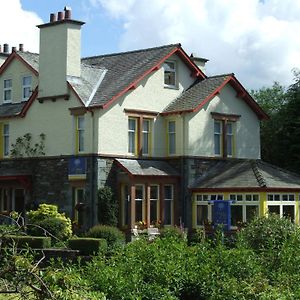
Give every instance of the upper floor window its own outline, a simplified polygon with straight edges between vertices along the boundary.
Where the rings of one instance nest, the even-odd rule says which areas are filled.
[[[142,155],[150,155],[151,145],[151,134],[152,120],[150,119],[145,118],[141,117],[129,117],[128,122],[128,153],[135,155],[141,154]]]
[[[11,102],[12,100],[12,79],[6,79],[4,80],[3,93],[3,102]]]
[[[172,155],[176,154],[176,122],[174,121],[168,121],[168,154],[170,155]]]
[[[229,157],[233,157],[235,153],[235,128],[236,122],[240,116],[234,115],[228,115],[216,113],[212,113],[212,117],[214,118],[214,155],[216,156]]]
[[[81,152],[85,151],[84,140],[85,122],[84,116],[77,116],[76,133],[76,152]]]
[[[31,94],[32,80],[32,76],[24,76],[22,79],[22,98],[23,102],[24,100],[28,100]]]
[[[164,82],[165,86],[172,87],[176,87],[176,79],[177,81],[176,74],[176,62],[174,61],[166,61],[163,66],[164,70]]]
[[[3,154],[4,156],[8,156],[9,154],[9,126],[8,124],[4,124],[3,127]]]

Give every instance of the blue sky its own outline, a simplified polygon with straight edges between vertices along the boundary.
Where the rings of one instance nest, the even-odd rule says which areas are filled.
[[[8,43],[13,46],[23,43],[26,51],[38,52],[39,32],[35,25],[48,22],[50,13],[56,13],[63,10],[64,6],[71,6],[73,18],[86,22],[82,29],[82,56],[88,56],[157,46],[172,43],[181,43],[185,51],[189,54],[193,52],[197,55],[209,59],[207,66],[207,75],[213,75],[233,72],[247,89],[257,89],[263,86],[271,86],[275,80],[284,85],[290,85],[293,79],[292,68],[300,68],[300,41],[299,37],[300,27],[300,0],[171,0],[46,0],[10,0],[1,2],[0,19],[0,44]]]

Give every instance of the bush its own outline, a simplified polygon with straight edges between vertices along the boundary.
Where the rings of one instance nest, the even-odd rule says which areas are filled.
[[[106,240],[109,247],[112,247],[126,243],[125,242],[125,237],[123,233],[118,228],[110,226],[102,225],[96,225],[90,229],[86,234],[87,237],[96,238],[102,238]]]
[[[118,205],[112,191],[110,187],[103,187],[98,190],[98,220],[100,224],[112,226],[117,226],[118,219],[117,217],[118,209]]]
[[[160,237],[163,238],[170,238],[182,240],[186,238],[185,233],[179,227],[175,226],[170,226],[172,227],[165,227],[160,230]]]
[[[51,238],[49,237],[26,236],[7,236],[3,238],[3,240],[5,245],[10,246],[13,244],[15,244],[17,248],[28,248],[26,247],[41,249],[47,248],[51,247]]]
[[[68,240],[68,246],[73,250],[79,250],[81,254],[87,255],[91,255],[96,254],[100,252],[104,253],[107,249],[107,243],[105,239],[93,238],[74,238]]]
[[[257,251],[271,250],[278,251],[286,241],[296,229],[296,225],[292,223],[289,219],[279,216],[275,214],[270,214],[269,216],[257,217],[244,228],[239,234],[239,238],[245,246]]]
[[[72,229],[71,220],[66,217],[64,213],[59,213],[57,206],[53,205],[45,204],[40,204],[37,210],[34,211],[32,210],[28,212],[28,222],[27,231],[30,235],[39,236],[48,234],[48,232],[56,238],[60,240],[67,240],[72,234]]]

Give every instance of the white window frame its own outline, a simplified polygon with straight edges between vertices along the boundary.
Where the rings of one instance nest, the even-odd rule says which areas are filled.
[[[230,193],[229,198],[230,200],[234,201],[236,201],[231,204],[233,206],[242,206],[242,222],[245,223],[248,221],[247,218],[247,207],[252,206],[256,206],[258,209],[258,216],[260,213],[260,197],[258,193],[248,193],[244,194],[240,193]],[[236,228],[236,226],[231,226],[234,228]]]
[[[279,213],[280,217],[283,217],[283,207],[286,206],[294,206],[294,213],[293,220],[295,223],[296,217],[296,194],[294,193],[268,193],[267,196],[267,207],[269,212],[269,206],[279,206]],[[284,199],[287,194],[288,198],[287,200],[284,200]]]
[[[214,194],[196,194],[195,197],[195,210],[196,208],[195,217],[196,217],[195,222],[196,227],[205,227],[202,225],[198,225],[197,222],[197,206],[200,205],[207,205],[208,211],[207,218],[209,222],[212,222],[212,206],[210,202],[210,201],[219,200],[224,200],[224,195],[220,193],[216,193]]]
[[[32,77],[31,75],[27,75],[22,77],[22,101],[25,101],[29,99],[31,95],[32,83]],[[30,78],[30,84],[23,83],[26,78]],[[29,91],[28,95],[26,95],[26,91]]]
[[[170,88],[176,88],[177,86],[177,62],[172,60],[168,60],[163,64],[164,74],[164,86]],[[174,84],[170,84],[166,83],[165,77],[167,72],[172,73],[174,77]],[[174,66],[172,69],[170,66],[170,64],[173,64]]]
[[[128,153],[132,155],[137,155],[137,150],[138,144],[137,140],[138,128],[138,118],[133,117],[129,117],[128,120]],[[130,122],[134,122],[134,129],[131,129],[129,125],[130,125]],[[134,147],[131,150],[131,142],[133,142],[132,146]]]
[[[150,223],[154,222],[157,223],[160,219],[160,191],[159,187],[160,188],[158,184],[151,184],[150,187],[150,196],[149,194],[150,202],[150,209],[149,207],[150,215]],[[156,220],[152,220],[151,222],[151,204],[152,202],[156,202],[156,216],[157,216]],[[152,188],[155,187],[157,192],[156,197],[157,198],[152,198],[151,195],[151,188]]]
[[[136,184],[135,187],[135,191],[137,190],[137,187],[141,187],[142,189],[142,198],[137,198],[137,193],[135,192],[135,200],[134,198],[135,204],[135,223],[140,221],[144,222],[146,221],[145,218],[145,208],[144,210],[145,204],[145,185],[141,184]],[[136,203],[141,201],[142,205],[142,220],[137,220],[136,207]]]
[[[174,120],[168,120],[167,124],[167,128],[168,132],[167,131],[168,137],[168,155],[176,155],[176,121]],[[170,129],[170,124],[173,123],[174,123],[174,129],[172,132]],[[171,142],[172,140],[172,144]]]
[[[77,136],[76,135],[77,141],[77,145],[76,143],[77,148],[77,150],[76,148],[77,153],[83,153],[85,150],[85,117],[84,115],[81,115],[77,116],[76,124]]]
[[[171,211],[170,212],[171,220],[171,224],[167,223],[165,223],[165,211],[163,216],[164,220],[164,225],[169,226],[175,225],[174,224],[174,185],[172,184],[166,184],[163,186],[164,190],[164,210],[166,206],[165,204],[166,202],[170,202],[170,207]],[[165,187],[170,187],[171,189],[171,198],[167,198],[165,194]]]
[[[4,79],[3,84],[3,103],[11,103],[12,101],[12,79],[11,79],[7,78],[9,79]],[[5,99],[6,97],[6,92],[10,92],[10,99]],[[10,83],[9,87],[5,87],[5,83],[7,82],[11,82]]]
[[[9,124],[3,124],[3,156],[5,157],[9,156],[10,151],[9,134]]]

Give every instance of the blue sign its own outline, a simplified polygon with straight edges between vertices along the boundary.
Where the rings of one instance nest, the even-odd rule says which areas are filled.
[[[69,175],[81,175],[86,174],[86,158],[84,157],[73,157],[69,159],[69,163],[68,170]]]
[[[210,202],[214,203],[213,204],[213,221],[215,229],[218,226],[222,226],[226,229],[225,230],[229,231],[231,226],[231,202],[233,201],[227,200],[215,200]]]

